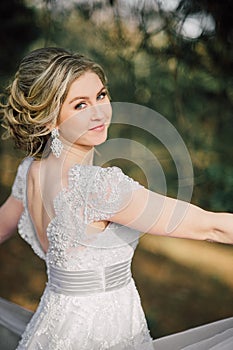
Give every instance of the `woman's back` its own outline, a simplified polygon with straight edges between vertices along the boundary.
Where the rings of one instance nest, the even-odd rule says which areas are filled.
[[[66,178],[57,173],[51,174],[46,162],[35,162],[30,158],[25,160],[21,166],[13,188],[13,195],[16,190],[17,182],[24,187],[22,191],[24,199],[24,213],[20,221],[21,231],[25,231],[24,223],[31,221],[30,231],[33,231],[30,236],[35,236],[44,252],[48,253],[50,265],[61,266],[71,269],[75,269],[79,266],[85,267],[85,262],[90,266],[92,260],[101,265],[105,260],[114,263],[124,260],[124,253],[127,259],[132,257],[132,247],[130,243],[137,241],[139,233],[123,226],[111,223],[107,224],[109,218],[118,210],[129,193],[133,190],[141,187],[138,183],[124,175],[119,168],[102,168],[95,166],[77,164],[70,168]],[[90,253],[89,260],[81,261],[85,251],[86,258]],[[68,262],[72,259],[72,264]]]

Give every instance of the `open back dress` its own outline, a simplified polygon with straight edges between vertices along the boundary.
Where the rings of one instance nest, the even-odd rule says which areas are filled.
[[[16,350],[100,350],[109,349],[121,350],[128,349],[136,350],[169,349],[173,350],[184,349],[192,350],[197,349],[216,349],[227,350],[233,349],[233,318],[168,337],[153,340],[150,335],[138,292],[131,274],[131,263],[140,234],[136,231],[120,225],[110,222],[103,231],[95,233],[88,233],[87,228],[93,222],[107,220],[122,208],[130,194],[142,186],[127,176],[117,167],[102,168],[97,166],[83,165],[76,165],[70,168],[67,187],[62,189],[56,196],[53,201],[55,215],[51,220],[46,231],[49,243],[48,252],[44,252],[39,241],[28,209],[27,196],[27,174],[34,159],[26,158],[19,167],[12,191],[14,197],[23,202],[24,210],[18,225],[18,231],[22,238],[29,243],[36,254],[46,262],[48,281],[37,310],[33,315],[28,312],[1,299],[0,304],[1,313],[0,323],[22,336]],[[12,320],[10,316],[14,311],[16,318]]]

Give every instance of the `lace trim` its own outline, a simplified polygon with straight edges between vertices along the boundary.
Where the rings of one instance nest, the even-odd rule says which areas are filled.
[[[25,197],[26,193],[25,192],[26,178],[28,170],[33,160],[33,158],[29,157],[23,160],[19,166],[17,172],[14,183],[13,184],[11,193],[13,197],[14,197],[19,200],[23,201],[24,205],[25,203]]]
[[[22,201],[24,206],[24,210],[19,221],[18,226],[18,232],[23,239],[31,246],[34,251],[40,258],[45,259],[45,254],[38,240],[32,223],[27,209],[27,200],[26,196],[27,186],[27,175],[31,164],[34,158],[29,157],[24,159],[20,165],[19,165],[16,177],[14,183],[12,187],[12,195],[17,199]]]
[[[27,210],[25,209],[20,219],[18,226],[18,232],[21,237],[30,245],[33,250],[40,258],[44,260],[46,259],[46,255],[42,248],[41,247],[36,235],[34,232],[34,228],[29,217]]]

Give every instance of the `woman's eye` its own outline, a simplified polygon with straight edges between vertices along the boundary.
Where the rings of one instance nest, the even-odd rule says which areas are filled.
[[[97,96],[97,100],[101,100],[105,98],[107,94],[107,93],[108,92],[104,91],[102,92]]]
[[[83,102],[78,103],[75,107],[75,109],[81,109],[85,108],[86,104]]]

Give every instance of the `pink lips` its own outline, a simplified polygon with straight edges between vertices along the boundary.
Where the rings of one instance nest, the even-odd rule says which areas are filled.
[[[102,125],[99,125],[88,130],[91,131],[103,131],[105,129],[105,125],[104,124],[100,124]]]

